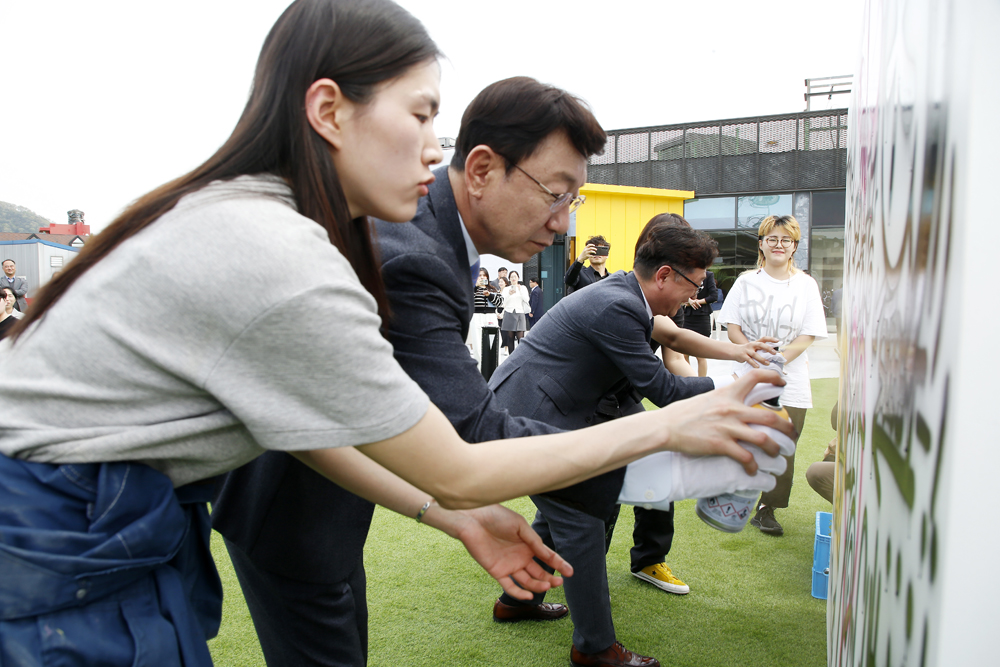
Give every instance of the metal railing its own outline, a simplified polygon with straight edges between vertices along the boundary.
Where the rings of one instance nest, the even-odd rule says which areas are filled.
[[[593,183],[696,191],[698,196],[844,188],[846,184],[847,109],[829,110],[609,131],[604,154],[591,157],[588,169],[588,181]]]

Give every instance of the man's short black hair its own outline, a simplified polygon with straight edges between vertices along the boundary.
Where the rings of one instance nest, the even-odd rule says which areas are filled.
[[[8,258],[3,260],[0,262],[0,266],[8,261],[16,265],[16,264],[15,260]]]
[[[649,279],[662,266],[669,265],[682,271],[697,269],[706,269],[710,267],[718,253],[717,244],[708,234],[691,228],[685,219],[675,214],[662,214],[653,218],[642,231],[637,242],[633,265],[635,273],[643,279]]]
[[[540,279],[533,277],[529,278],[529,283],[535,283],[536,285],[540,285],[541,283]]]
[[[479,93],[466,109],[461,122],[451,166],[458,171],[464,171],[465,162],[469,154],[476,146],[485,145],[506,159],[508,172],[517,164],[531,156],[539,144],[555,131],[564,131],[573,147],[586,158],[603,151],[608,137],[589,108],[582,100],[556,87],[541,83],[531,77],[513,77],[492,84]]]
[[[505,267],[499,267],[498,270],[498,276],[500,272],[506,272],[509,270]]]

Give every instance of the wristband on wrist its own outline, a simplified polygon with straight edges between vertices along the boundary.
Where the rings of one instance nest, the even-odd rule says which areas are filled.
[[[430,499],[424,504],[417,514],[415,518],[417,523],[422,523],[424,516],[430,507],[435,501],[434,499]]]

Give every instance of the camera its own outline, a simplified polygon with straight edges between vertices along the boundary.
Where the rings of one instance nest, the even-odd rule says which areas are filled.
[[[597,245],[599,246],[595,246],[596,253],[595,254],[599,256],[609,256],[610,246]]]

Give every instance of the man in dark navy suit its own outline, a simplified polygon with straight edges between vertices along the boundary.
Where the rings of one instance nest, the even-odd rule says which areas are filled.
[[[529,327],[533,327],[545,312],[544,299],[544,294],[539,281],[534,278],[529,278],[530,292],[530,297],[529,306],[531,311],[527,318]]]

